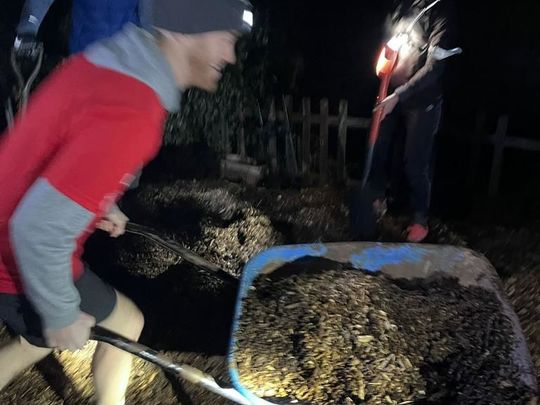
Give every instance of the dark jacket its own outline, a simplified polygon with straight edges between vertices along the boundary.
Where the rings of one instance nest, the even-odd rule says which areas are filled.
[[[453,0],[443,0],[426,13],[414,27],[409,42],[401,50],[397,67],[393,74],[391,83],[392,89],[400,96],[400,102],[407,106],[428,105],[442,98],[442,77],[446,61],[438,59],[433,51],[438,47],[447,50],[455,47],[454,6]],[[410,23],[423,9],[431,4],[434,0],[402,0],[395,8],[392,18],[393,29],[398,32],[404,30]]]
[[[83,50],[89,45],[97,41],[111,36],[121,30],[124,25],[129,22],[140,25],[140,20],[138,12],[139,0],[74,0],[72,14],[72,30],[70,38],[70,52],[75,53]]]

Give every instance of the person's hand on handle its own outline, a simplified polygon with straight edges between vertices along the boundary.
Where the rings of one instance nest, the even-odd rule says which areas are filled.
[[[115,238],[124,234],[125,233],[126,225],[129,219],[119,208],[116,204],[114,204],[104,218],[99,221],[96,226],[99,229],[109,233],[111,237]]]
[[[398,95],[394,93],[383,100],[374,108],[373,112],[375,112],[379,110],[382,110],[382,114],[381,119],[384,120],[384,119],[389,113],[390,115],[397,105],[399,101],[399,97]]]
[[[95,318],[85,313],[81,312],[75,322],[68,326],[61,329],[54,330],[52,329],[44,329],[44,335],[47,343],[50,347],[62,350],[76,351],[82,348],[90,338],[91,329],[95,324]]]

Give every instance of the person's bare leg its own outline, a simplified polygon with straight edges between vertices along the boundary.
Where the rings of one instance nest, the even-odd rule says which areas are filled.
[[[19,337],[12,340],[0,348],[0,391],[6,387],[17,375],[29,367],[40,361],[53,351],[51,349],[34,346],[29,343],[22,337]]]
[[[130,375],[132,359],[131,355],[105,343],[100,342],[97,346],[93,359],[92,367],[97,401],[97,405],[123,405]],[[133,302],[117,291],[117,302],[113,311],[109,317],[99,324],[100,325],[125,337],[137,341],[144,326],[144,319],[142,314]]]

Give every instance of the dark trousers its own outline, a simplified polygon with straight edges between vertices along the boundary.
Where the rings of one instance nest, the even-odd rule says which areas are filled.
[[[442,106],[442,99],[426,107],[406,107],[399,104],[391,114],[387,116],[381,124],[379,137],[375,146],[372,167],[368,182],[372,189],[379,198],[384,197],[388,183],[388,167],[392,155],[393,145],[397,139],[402,125],[405,132],[404,157],[404,169],[410,191],[410,204],[413,211],[413,219],[415,223],[427,225],[430,202],[433,164],[433,149],[435,137],[439,129]]]

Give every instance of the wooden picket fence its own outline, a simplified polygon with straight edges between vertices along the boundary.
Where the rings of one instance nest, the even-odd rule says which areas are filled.
[[[319,113],[312,112],[312,100],[306,97],[301,100],[301,111],[293,111],[293,97],[285,96],[284,103],[272,102],[268,119],[271,124],[277,120],[282,121],[287,119],[286,112],[291,126],[302,126],[301,132],[294,141],[297,146],[296,155],[298,159],[298,165],[302,175],[306,176],[311,175],[314,159],[318,159],[318,175],[320,183],[325,184],[330,180],[329,163],[329,128],[338,128],[337,139],[337,182],[343,182],[347,180],[346,162],[347,150],[347,134],[350,129],[369,129],[371,119],[352,117],[348,115],[348,100],[340,100],[339,105],[339,113],[335,116],[329,114],[329,101],[325,98],[319,101]],[[270,164],[272,172],[277,170],[277,149],[275,143],[271,141],[269,146]],[[314,137],[312,131],[312,125],[319,126]],[[275,106],[284,104],[285,108],[280,109]],[[314,156],[314,149],[318,149],[318,156]],[[314,139],[318,144],[318,148],[314,148]]]
[[[329,101],[325,97],[319,101],[319,113],[312,111],[312,100],[306,97],[301,100],[300,111],[293,111],[293,97],[285,96],[284,103],[273,101],[268,118],[269,122],[286,121],[285,109],[288,113],[288,118],[292,126],[301,126],[302,130],[296,136],[293,143],[297,146],[296,154],[301,175],[306,176],[315,174],[322,185],[331,182],[347,183],[347,135],[349,130],[356,129],[366,130],[366,135],[372,121],[368,118],[362,118],[349,116],[347,100],[340,100],[339,104],[338,115],[329,115]],[[493,151],[489,181],[489,194],[493,197],[498,194],[504,159],[505,150],[512,149],[527,151],[540,152],[540,140],[536,140],[514,136],[508,134],[509,115],[503,115],[498,118],[497,126],[494,133],[490,134],[485,132],[486,113],[479,112],[477,116],[475,128],[470,131],[461,131],[459,138],[463,141],[468,142],[472,150],[470,167],[473,168],[477,161],[479,145],[489,145],[493,146]],[[329,128],[337,128],[337,151],[336,164],[337,170],[330,172],[329,167]],[[277,165],[278,157],[275,142],[270,142],[269,151],[271,171],[277,172]],[[312,133],[312,126],[319,127],[316,131]],[[317,172],[313,173],[314,166],[318,166]],[[282,103],[286,108],[278,108]],[[318,150],[318,156],[313,153]]]

